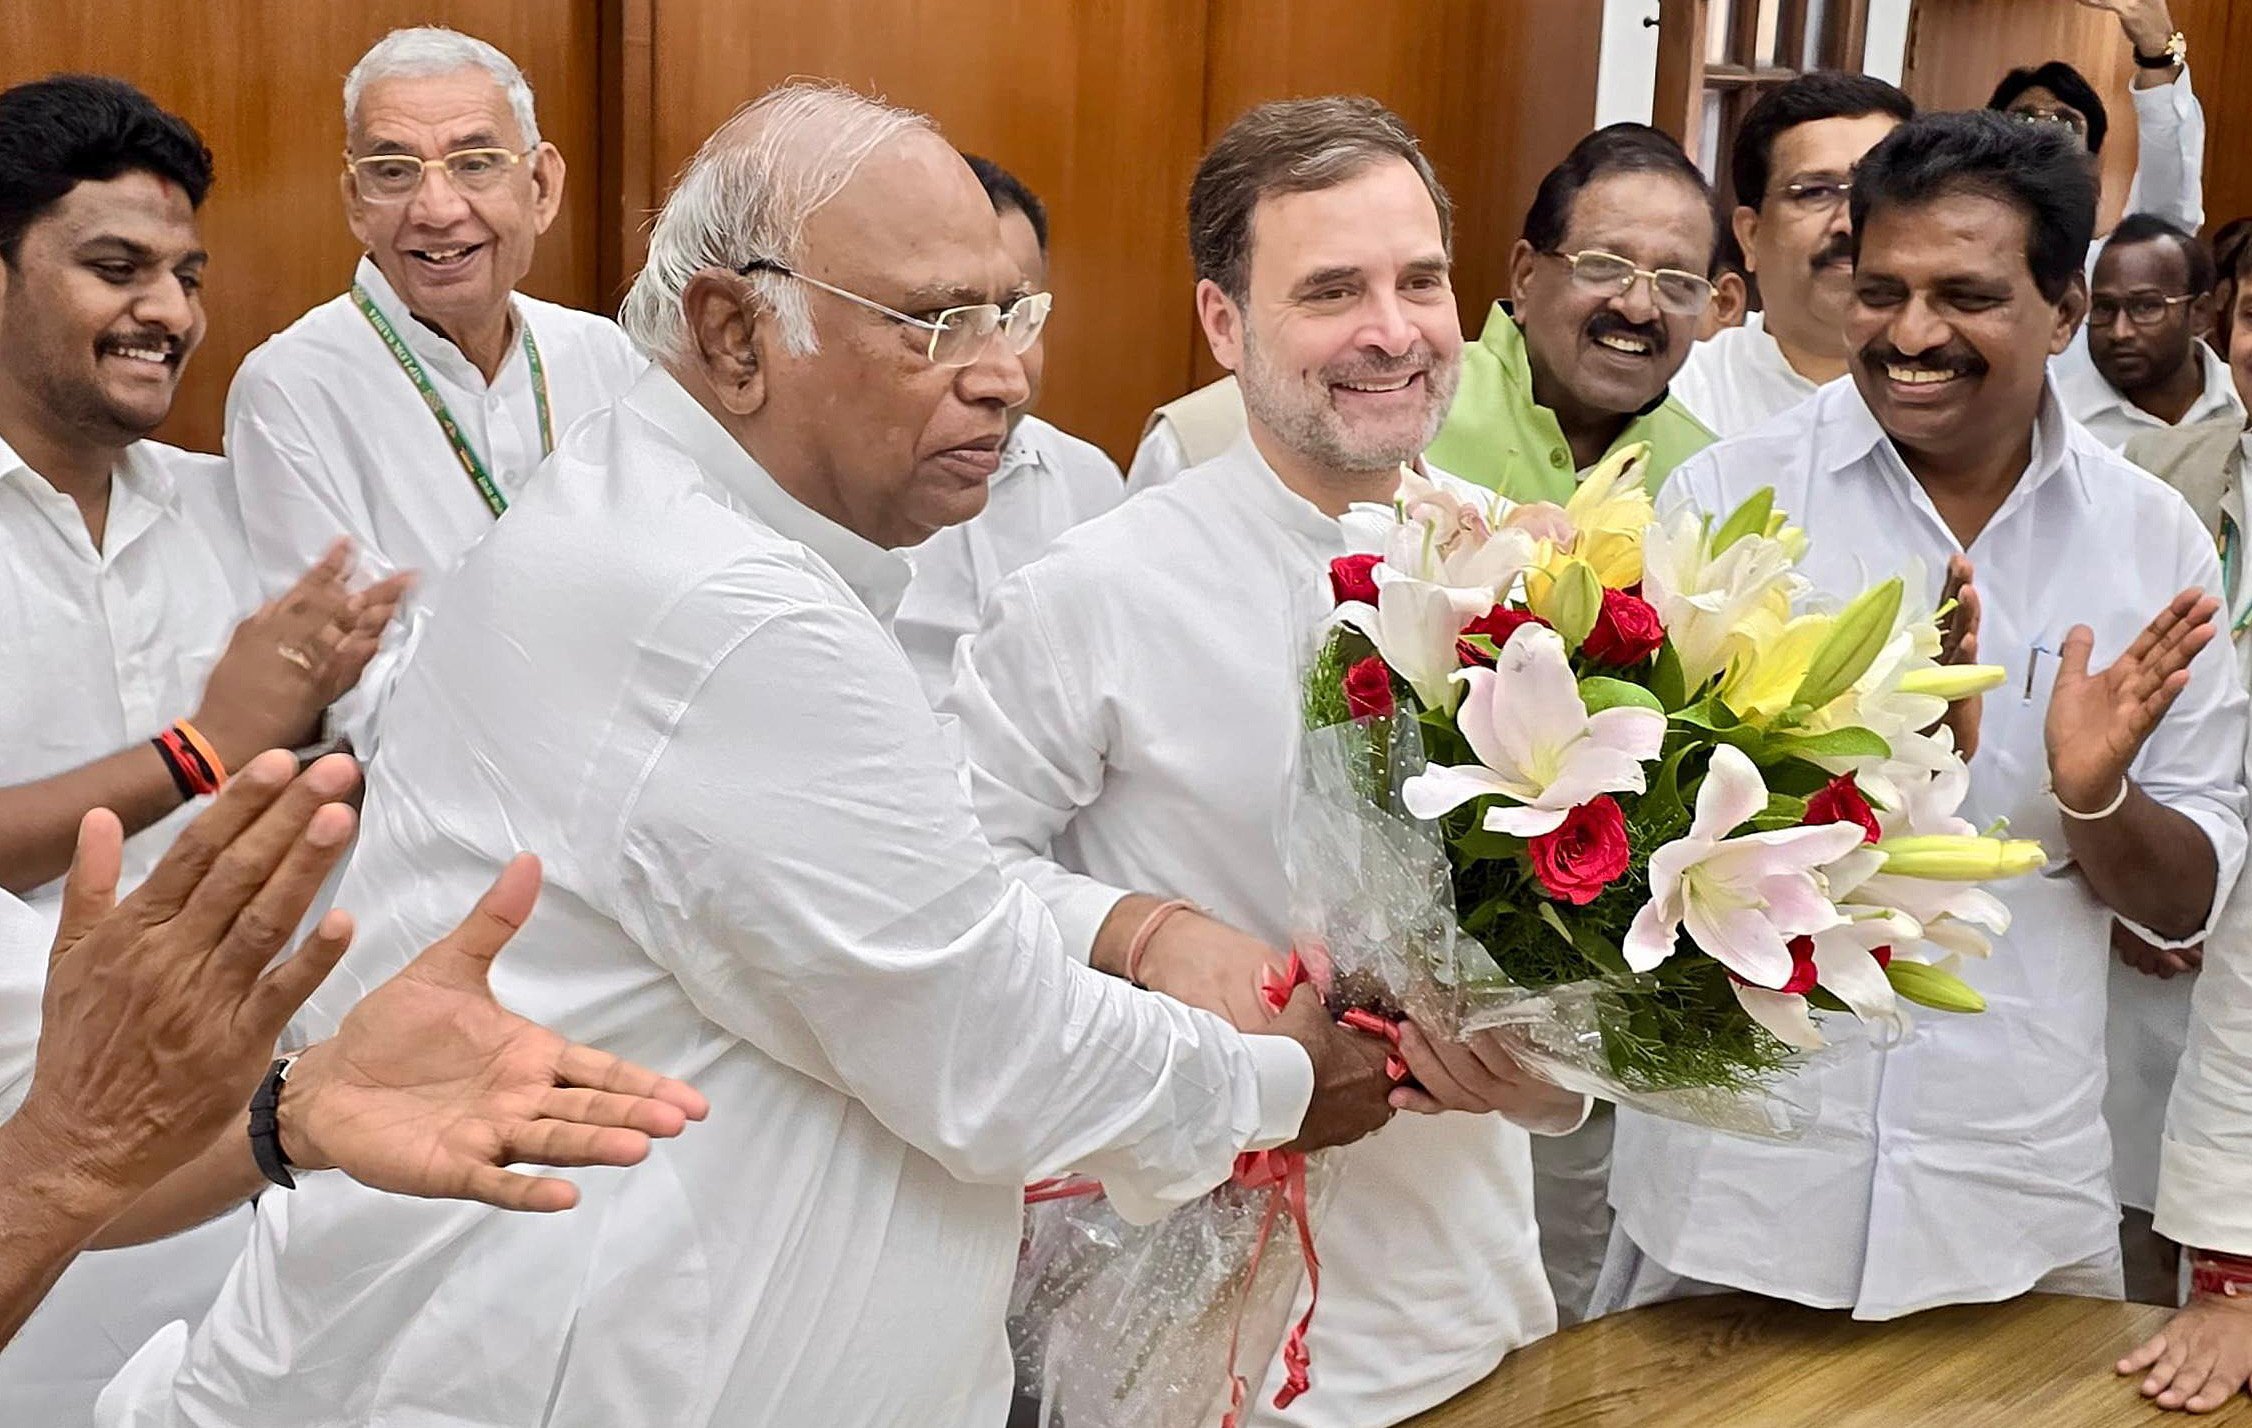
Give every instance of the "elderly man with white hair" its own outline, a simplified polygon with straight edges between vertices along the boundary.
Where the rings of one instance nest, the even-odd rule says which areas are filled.
[[[531,87],[516,64],[489,43],[443,27],[394,30],[363,56],[344,81],[345,161],[340,183],[347,222],[365,250],[346,293],[317,306],[244,359],[228,395],[225,442],[259,579],[278,590],[341,536],[351,537],[372,577],[415,571],[409,618],[423,614],[441,581],[510,504],[571,423],[621,396],[645,365],[613,321],[516,293],[532,265],[536,243],[561,211],[565,159],[539,132]],[[394,647],[336,712],[363,755],[374,745],[374,716],[398,664]]]
[[[548,893],[493,979],[500,1001],[574,1039],[700,1084],[715,1110],[700,1134],[656,1148],[633,1175],[588,1171],[570,1224],[311,1184],[261,1201],[252,1248],[203,1324],[155,1338],[104,1392],[104,1425],[543,1425],[547,1428],[949,1428],[1000,1424],[1012,1386],[1003,1322],[1027,1181],[1075,1169],[1100,1177],[1122,1212],[1149,1217],[1211,1189],[1246,1149],[1344,1143],[1388,1117],[1383,1043],[1336,1026],[1306,988],[1258,1035],[1070,959],[1047,907],[1000,868],[978,825],[956,752],[887,625],[909,572],[898,551],[982,508],[1046,304],[1025,290],[979,181],[927,120],[830,87],[796,85],[771,93],[725,124],[692,161],[660,217],[624,320],[657,365],[607,412],[576,427],[541,480],[451,577],[399,680],[343,900],[370,916],[336,983],[371,985],[398,966],[522,845],[545,857]]]

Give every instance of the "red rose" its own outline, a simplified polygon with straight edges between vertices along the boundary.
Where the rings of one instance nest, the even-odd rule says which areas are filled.
[[[1397,708],[1390,669],[1380,657],[1371,655],[1353,664],[1346,672],[1343,683],[1349,713],[1354,720],[1390,717]]]
[[[1602,602],[1596,622],[1581,648],[1583,655],[1598,663],[1619,667],[1635,665],[1655,654],[1663,642],[1666,633],[1654,607],[1637,595],[1608,588],[1603,591]]]
[[[1858,789],[1854,774],[1850,772],[1832,779],[1821,791],[1809,798],[1803,824],[1811,826],[1838,823],[1854,823],[1863,829],[1866,842],[1875,843],[1881,838],[1880,826],[1873,810]]]
[[[1529,851],[1537,878],[1549,893],[1578,907],[1591,902],[1626,871],[1629,863],[1629,846],[1623,813],[1614,799],[1605,794],[1571,810],[1557,830],[1529,839]]]
[[[1506,646],[1509,638],[1526,623],[1548,627],[1548,622],[1527,610],[1506,607],[1497,604],[1492,610],[1465,625],[1461,633],[1465,635],[1483,635],[1490,639],[1497,650]],[[1458,655],[1464,663],[1492,667],[1495,663],[1494,657],[1465,640],[1458,643]]]
[[[1799,936],[1790,940],[1787,945],[1793,964],[1790,976],[1783,986],[1775,989],[1783,993],[1803,995],[1815,988],[1818,978],[1818,970],[1814,961],[1814,944],[1811,937]]]
[[[1888,968],[1894,956],[1893,949],[1888,945],[1881,945],[1870,950],[1870,955],[1881,969]]]
[[[1356,554],[1334,559],[1330,565],[1330,579],[1336,603],[1341,604],[1352,602],[1377,603],[1378,593],[1372,574],[1373,567],[1381,562],[1382,557],[1374,554]]]

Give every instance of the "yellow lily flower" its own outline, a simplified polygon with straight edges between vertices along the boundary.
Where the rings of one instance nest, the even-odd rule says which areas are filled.
[[[1640,583],[1643,569],[1642,538],[1654,515],[1653,503],[1644,480],[1650,448],[1647,443],[1638,443],[1605,459],[1580,483],[1565,506],[1565,513],[1577,534],[1571,552],[1591,567],[1602,587],[1624,590]]]
[[[1724,671],[1718,693],[1737,717],[1755,724],[1770,724],[1793,704],[1812,660],[1831,632],[1835,617],[1824,614],[1808,614],[1784,620],[1772,608],[1764,606],[1752,612],[1741,629],[1744,640]]]

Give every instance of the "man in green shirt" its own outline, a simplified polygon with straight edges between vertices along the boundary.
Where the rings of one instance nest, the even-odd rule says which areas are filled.
[[[1496,303],[1478,341],[1465,347],[1460,388],[1446,423],[1426,455],[1434,465],[1523,501],[1566,501],[1582,472],[1620,446],[1647,441],[1653,449],[1647,478],[1653,490],[1675,466],[1714,440],[1712,433],[1668,394],[1668,384],[1686,359],[1714,290],[1710,278],[1719,238],[1709,190],[1702,176],[1674,141],[1648,126],[1621,123],[1591,133],[1544,179],[1528,212],[1511,264],[1512,304]]]

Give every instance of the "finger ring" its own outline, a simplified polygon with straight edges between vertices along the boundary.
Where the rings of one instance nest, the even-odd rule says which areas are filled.
[[[304,650],[292,644],[282,643],[277,645],[276,650],[280,657],[309,674],[314,673],[315,667],[313,660]]]

